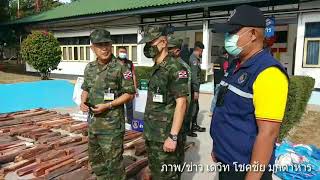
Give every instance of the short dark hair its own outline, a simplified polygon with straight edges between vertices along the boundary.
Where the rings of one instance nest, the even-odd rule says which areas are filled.
[[[195,41],[194,48],[198,48],[203,49],[205,48],[203,43],[199,41],[197,41],[196,43]]]
[[[127,52],[127,48],[124,46],[120,46],[119,45],[118,50],[121,49],[125,49]]]

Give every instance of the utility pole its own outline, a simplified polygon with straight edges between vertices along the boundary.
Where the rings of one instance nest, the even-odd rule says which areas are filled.
[[[41,8],[41,0],[35,0],[35,8],[36,12],[40,12]]]
[[[17,8],[17,18],[20,18],[20,0],[18,0],[17,3],[18,3]]]

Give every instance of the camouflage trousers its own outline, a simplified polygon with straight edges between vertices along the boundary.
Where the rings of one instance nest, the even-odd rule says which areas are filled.
[[[149,167],[151,171],[152,179],[157,180],[180,180],[181,175],[182,171],[181,172],[182,165],[184,161],[184,146],[185,142],[181,138],[178,142],[177,147],[175,152],[164,152],[163,149],[163,142],[147,141],[146,139],[146,148],[148,156],[149,166]]]
[[[97,180],[125,180],[126,178],[124,166],[123,161],[123,139],[124,133],[110,134],[105,135],[103,134],[94,134],[91,132],[89,132],[89,141],[88,145],[89,155],[89,160],[93,171],[97,177]]]

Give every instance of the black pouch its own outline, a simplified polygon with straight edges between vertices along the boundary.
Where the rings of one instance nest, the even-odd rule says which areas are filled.
[[[224,102],[224,99],[226,94],[228,90],[228,86],[220,86],[219,93],[218,91],[216,106],[221,107],[219,106],[223,106]]]

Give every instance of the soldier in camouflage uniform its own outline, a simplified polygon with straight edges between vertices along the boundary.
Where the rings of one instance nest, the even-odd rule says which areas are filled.
[[[184,61],[182,59],[180,56],[181,46],[183,41],[182,39],[178,39],[172,36],[169,37],[169,42],[168,46],[169,50],[171,56],[177,60],[175,61],[177,61],[182,64],[183,67],[187,69],[189,75],[188,80],[188,89],[187,106],[187,111],[191,103],[191,69],[189,65]],[[186,132],[187,134],[186,122],[191,120],[189,112],[186,111],[184,119],[183,128],[181,133],[182,133],[183,146],[185,146],[186,142]],[[181,149],[182,149],[181,153],[183,158],[181,159],[182,163],[181,161],[182,164],[184,160],[184,149],[180,148]]]
[[[124,124],[124,108],[123,104],[132,100],[134,96],[135,90],[132,78],[132,73],[127,66],[125,66],[119,61],[115,59],[111,52],[112,44],[109,31],[98,29],[91,33],[90,38],[92,45],[91,47],[97,56],[97,60],[88,64],[85,69],[84,76],[84,82],[82,86],[83,91],[81,99],[82,102],[80,108],[84,112],[89,112],[89,145],[89,160],[93,171],[96,175],[98,180],[122,180],[126,179],[123,162],[123,139],[125,127]]]
[[[146,141],[146,146],[148,155],[149,165],[151,172],[152,178],[156,180],[173,180],[180,179],[181,172],[176,169],[172,169],[169,167],[181,164],[183,158],[181,153],[184,147],[182,137],[180,130],[182,126],[183,121],[187,104],[188,88],[188,71],[177,61],[173,57],[169,55],[168,48],[168,43],[166,29],[163,27],[151,27],[146,30],[144,37],[139,43],[146,43],[144,50],[145,57],[151,58],[155,61],[155,65],[153,66],[148,88],[148,94],[144,120],[144,134]]]

